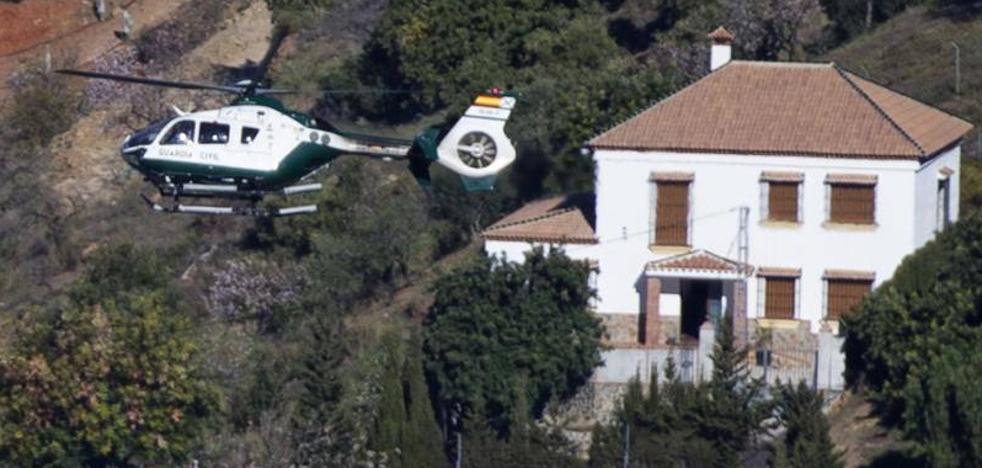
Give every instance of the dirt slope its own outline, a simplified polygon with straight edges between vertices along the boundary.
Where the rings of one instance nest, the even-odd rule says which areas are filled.
[[[121,29],[122,8],[128,11],[133,20],[133,36],[165,20],[177,9],[190,0],[151,0],[107,1],[108,4],[117,4],[113,17],[103,22],[97,21],[90,1],[68,0],[26,0],[20,3],[0,3],[0,23],[3,27],[0,31],[0,102],[8,92],[4,84],[7,76],[26,63],[42,59],[48,51],[53,58],[70,57],[82,64],[92,61],[122,44],[113,32]]]
[[[70,130],[57,138],[54,144],[56,157],[51,176],[53,186],[61,198],[66,209],[78,210],[94,202],[111,201],[120,196],[133,195],[123,193],[126,179],[136,176],[118,157],[118,147],[124,136],[132,130],[118,123],[123,113],[128,112],[128,108],[120,103],[96,110],[83,118]],[[247,8],[233,15],[215,34],[185,57],[178,68],[170,71],[170,78],[209,80],[215,68],[221,66],[234,67],[244,65],[248,60],[259,61],[265,52],[272,29],[270,13],[264,1],[256,0]],[[165,100],[189,111],[194,94],[185,92],[165,93]],[[212,102],[219,103],[225,97],[216,97]]]

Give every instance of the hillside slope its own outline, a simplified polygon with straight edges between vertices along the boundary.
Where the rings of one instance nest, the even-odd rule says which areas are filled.
[[[851,71],[922,101],[936,106],[976,125],[982,124],[982,15],[955,12],[944,14],[933,12],[925,7],[912,8],[821,58],[833,61]],[[963,154],[976,158],[982,157],[982,148],[977,128],[969,137]],[[960,94],[955,94],[955,48],[953,42],[960,48]]]
[[[910,9],[878,27],[872,31],[817,59],[834,61],[849,70],[953,114],[978,126],[982,121],[982,15],[942,15],[933,13],[924,7]],[[889,466],[924,466],[923,459],[910,457],[911,442],[905,442],[897,431],[881,426],[871,407],[860,395],[849,393],[830,412],[831,435],[839,448],[845,450],[846,466],[884,467]],[[978,206],[973,194],[978,194],[982,181],[978,176],[982,154],[982,144],[978,127],[969,135],[963,150],[962,206]],[[952,41],[961,49],[960,64],[961,72],[960,93],[955,94],[955,50]]]

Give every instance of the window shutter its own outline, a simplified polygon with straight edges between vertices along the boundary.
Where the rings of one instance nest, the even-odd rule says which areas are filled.
[[[765,305],[765,317],[771,319],[793,319],[794,317],[796,298],[796,278],[790,277],[767,277],[766,282]]]
[[[798,193],[799,184],[795,182],[769,182],[768,220],[779,221],[797,222],[798,218]]]
[[[657,181],[657,197],[655,229],[655,245],[680,246],[688,245],[689,203],[689,181]]]
[[[849,184],[831,184],[831,203],[829,220],[836,223],[870,224],[875,223],[875,186],[871,185]]]
[[[830,279],[827,279],[827,320],[837,320],[851,311],[863,298],[871,290],[872,282],[868,280],[846,279]]]

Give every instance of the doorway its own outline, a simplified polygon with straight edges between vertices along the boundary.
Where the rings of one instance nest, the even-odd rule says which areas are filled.
[[[680,284],[681,302],[681,317],[680,330],[683,341],[698,341],[700,327],[707,320],[713,320],[714,324],[718,325],[722,312],[722,282],[714,280],[681,280]]]

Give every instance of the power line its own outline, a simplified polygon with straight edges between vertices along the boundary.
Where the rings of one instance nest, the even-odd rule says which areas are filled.
[[[695,217],[684,223],[677,223],[665,224],[639,231],[624,234],[604,240],[598,240],[597,244],[584,245],[563,249],[567,252],[577,251],[584,249],[593,248],[604,244],[621,241],[625,241],[634,237],[641,235],[647,235],[659,228],[671,228],[686,227],[698,221],[716,217],[738,211],[744,207],[739,205],[725,210],[718,211]]]

